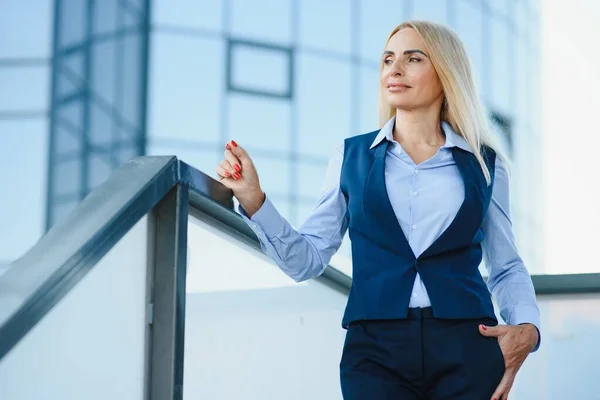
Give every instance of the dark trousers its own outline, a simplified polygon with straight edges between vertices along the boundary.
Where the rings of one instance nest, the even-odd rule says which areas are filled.
[[[481,336],[478,324],[497,325],[494,319],[445,320],[433,318],[431,308],[410,309],[409,318],[404,320],[362,321],[350,325],[347,331],[340,367],[341,388],[344,400],[489,400],[504,374],[505,364],[497,339]]]

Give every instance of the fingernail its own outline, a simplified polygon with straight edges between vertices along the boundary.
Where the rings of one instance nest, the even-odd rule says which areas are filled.
[[[231,174],[227,171],[225,173],[226,177],[230,177]]]
[[[241,177],[241,175],[237,172],[235,173],[234,174],[234,178],[239,180]]]
[[[481,327],[483,330],[487,330],[487,327],[485,325],[481,325]],[[498,399],[493,399],[496,400]]]
[[[235,163],[234,168],[237,172],[241,172],[241,166],[237,164],[236,165]]]
[[[230,147],[228,143],[227,143],[225,147],[227,150],[230,150]]]
[[[231,142],[234,147],[237,147],[238,146],[236,142],[233,140]]]

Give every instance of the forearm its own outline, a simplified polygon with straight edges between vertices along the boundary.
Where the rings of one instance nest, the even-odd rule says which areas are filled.
[[[250,227],[256,234],[263,250],[270,258],[274,260],[280,269],[287,275],[298,282],[319,276],[340,244],[344,226],[335,216],[327,213],[316,211],[299,230],[294,229],[285,218],[281,216],[275,207],[267,197],[261,207],[253,214],[252,218],[248,218],[245,209],[241,207],[240,212]],[[329,231],[337,223],[337,231]],[[328,227],[324,230],[320,230],[319,227]]]

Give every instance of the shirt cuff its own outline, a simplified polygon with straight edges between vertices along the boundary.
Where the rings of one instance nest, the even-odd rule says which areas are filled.
[[[253,231],[264,234],[269,239],[276,237],[283,229],[285,221],[268,197],[265,194],[265,200],[257,212],[250,218],[240,205],[238,207],[240,214]]]
[[[535,326],[538,332],[538,341],[532,352],[536,352],[539,348],[541,344],[541,333],[540,326],[541,326],[539,310],[536,306],[530,305],[524,305],[522,306],[516,306],[513,311],[511,317],[511,325],[517,325],[527,323],[529,323]]]

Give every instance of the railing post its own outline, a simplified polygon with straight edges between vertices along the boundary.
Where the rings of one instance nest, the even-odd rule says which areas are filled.
[[[149,254],[152,269],[149,296],[149,327],[149,351],[146,386],[147,390],[146,398],[150,400],[159,400],[168,399],[179,400],[183,399],[185,312],[186,290],[186,277],[189,189],[187,184],[177,184],[154,209],[154,226],[151,230],[151,248],[155,250]]]

